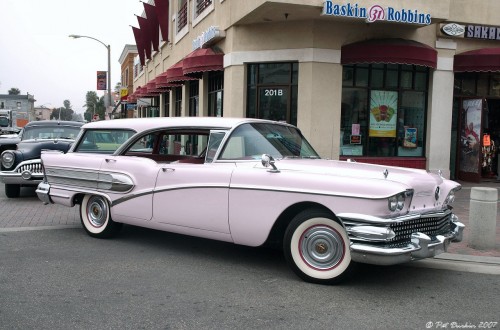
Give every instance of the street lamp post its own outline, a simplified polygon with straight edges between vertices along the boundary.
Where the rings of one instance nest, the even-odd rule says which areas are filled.
[[[108,58],[108,73],[107,82],[108,102],[108,106],[110,107],[112,106],[111,87],[111,73],[110,46],[109,44],[107,45],[103,42],[93,37],[80,35],[72,35],[74,34],[68,36],[75,39],[80,38],[86,38],[94,40],[100,43],[106,47],[107,48]]]

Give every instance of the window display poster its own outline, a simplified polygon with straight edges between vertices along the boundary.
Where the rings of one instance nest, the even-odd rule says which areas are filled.
[[[404,127],[404,134],[403,147],[406,148],[417,148],[417,128]]]
[[[482,108],[482,99],[472,99],[468,100],[464,100],[462,104],[462,115],[460,155],[460,170],[464,172],[473,173],[479,173],[480,140],[479,136],[480,136]]]
[[[379,91],[375,90],[371,92],[370,107],[370,114],[369,137],[396,137],[397,117],[398,92],[392,91]]]

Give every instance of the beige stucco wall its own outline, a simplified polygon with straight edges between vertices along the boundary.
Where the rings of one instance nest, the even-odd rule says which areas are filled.
[[[337,159],[339,155],[342,81],[341,46],[358,41],[381,38],[401,38],[421,42],[438,50],[438,68],[431,73],[427,117],[426,148],[427,168],[431,170],[441,170],[449,177],[450,150],[451,146],[450,138],[453,95],[453,56],[464,51],[489,47],[499,47],[500,42],[479,40],[445,38],[438,33],[438,23],[454,22],[490,25],[500,25],[497,16],[500,11],[499,0],[391,0],[367,0],[349,1],[365,7],[373,5],[390,6],[400,9],[411,9],[432,15],[432,24],[428,26],[419,26],[412,24],[381,22],[367,24],[363,19],[320,16],[324,0],[282,0],[266,1],[262,0],[244,1],[227,0],[222,2],[214,0],[214,10],[196,24],[188,23],[188,33],[176,39],[172,26],[170,42],[161,43],[161,48],[147,64],[143,74],[134,80],[134,89],[153,79],[192,51],[192,40],[212,26],[218,26],[226,35],[217,45],[224,53],[224,117],[244,117],[246,113],[246,63],[283,61],[299,63],[298,126],[323,157]],[[207,80],[203,79],[200,86],[200,115],[207,115]],[[183,87],[183,115],[187,114],[187,89]],[[172,17],[175,17],[177,2],[172,2]],[[344,4],[348,2],[333,1],[338,4]],[[191,12],[193,0],[188,7]]]

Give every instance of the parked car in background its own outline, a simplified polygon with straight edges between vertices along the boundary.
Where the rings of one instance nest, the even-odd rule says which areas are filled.
[[[25,126],[20,134],[19,140],[17,144],[17,148],[9,148],[14,150],[7,150],[2,152],[0,162],[1,165],[0,178],[5,184],[5,193],[7,197],[12,198],[19,197],[21,186],[36,186],[42,181],[43,173],[42,174],[40,155],[42,150],[55,150],[66,153],[77,136],[83,123],[79,122],[63,121],[34,121],[29,123]]]
[[[391,265],[434,256],[445,251],[451,241],[461,241],[464,227],[451,210],[454,194],[461,186],[436,174],[420,170],[321,159],[297,128],[289,124],[255,119],[178,117],[174,118],[122,119],[90,123],[83,126],[82,133],[67,154],[48,151],[41,154],[46,179],[37,188],[38,197],[46,204],[53,203],[72,207],[79,204],[82,226],[91,237],[104,238],[116,235],[123,224],[127,224],[252,246],[267,244],[281,246],[288,264],[296,274],[306,281],[325,283],[336,282],[345,275],[353,262]],[[107,132],[125,138],[124,132],[138,132],[124,142],[114,137],[120,146],[110,155],[115,145],[102,135],[98,140],[96,133]]]

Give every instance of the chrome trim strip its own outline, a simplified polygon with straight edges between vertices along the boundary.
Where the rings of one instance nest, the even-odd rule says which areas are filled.
[[[281,188],[273,187],[265,188],[257,186],[245,185],[231,185],[230,187],[231,189],[244,190],[260,191],[275,192],[288,193],[303,194],[320,196],[337,197],[356,198],[374,200],[383,200],[389,198],[390,196],[385,197],[375,196],[361,196],[353,194],[340,194],[330,193],[322,191],[306,190],[300,190],[289,188]]]
[[[195,189],[208,189],[206,188],[215,189],[229,189],[228,186],[212,184],[206,184],[208,185],[186,186],[188,185],[179,186],[157,189],[150,189],[134,193],[129,194],[126,196],[121,197],[117,199],[112,202],[112,206],[114,206],[129,200],[151,194],[178,190]]]
[[[113,172],[96,172],[85,170],[76,170],[61,168],[56,168],[52,167],[50,168],[46,168],[45,171],[48,181],[53,184],[63,185],[67,185],[69,186],[112,191],[125,193],[131,191],[135,186],[131,177],[126,174]]]

